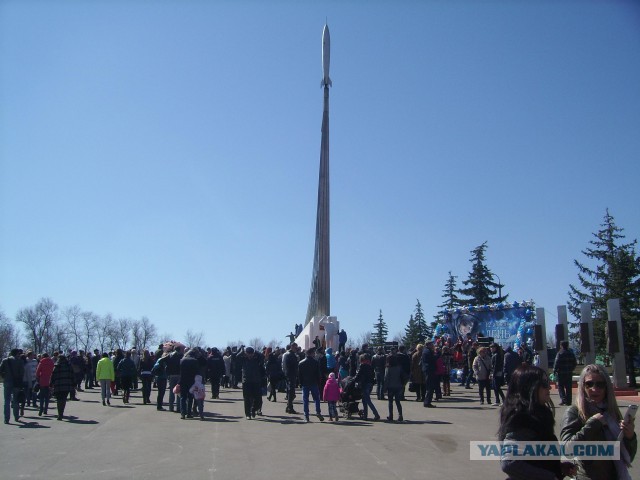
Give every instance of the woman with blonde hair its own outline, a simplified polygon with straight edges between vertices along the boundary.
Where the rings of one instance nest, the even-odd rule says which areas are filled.
[[[578,460],[577,480],[602,479],[631,479],[628,469],[635,456],[637,449],[637,437],[634,431],[634,422],[624,422],[616,401],[612,383],[608,375],[602,366],[592,364],[583,368],[578,383],[578,389],[574,404],[567,409],[562,420],[561,439],[566,442],[571,441],[616,441],[621,431],[623,435],[623,440],[620,444],[620,460]]]

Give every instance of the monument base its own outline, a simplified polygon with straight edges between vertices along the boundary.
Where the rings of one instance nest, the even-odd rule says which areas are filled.
[[[304,327],[302,331],[295,340],[296,344],[305,350],[314,346],[314,341],[317,335],[321,343],[325,348],[331,348],[336,352],[338,348],[339,323],[336,316],[321,316],[313,317]]]

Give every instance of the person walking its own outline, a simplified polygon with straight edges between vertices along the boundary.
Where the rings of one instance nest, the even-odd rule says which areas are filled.
[[[42,357],[36,369],[36,380],[40,388],[38,393],[40,401],[39,413],[37,414],[40,416],[48,414],[48,408],[50,401],[50,389],[51,379],[54,367],[54,363],[49,354],[45,352]]]
[[[489,381],[491,369],[491,360],[488,355],[486,347],[480,347],[477,352],[478,353],[473,363],[473,371],[477,381],[479,389],[480,403],[483,406],[485,397],[484,396],[486,391],[487,404],[491,404],[491,395],[489,387]]]
[[[315,403],[316,415],[320,421],[325,421],[321,413],[319,389],[318,387],[320,375],[319,363],[315,358],[315,348],[311,348],[306,351],[306,357],[299,363],[298,368],[299,379],[302,386],[303,404],[304,415],[306,422],[310,422],[309,415],[309,394],[311,394]]]
[[[145,349],[139,362],[138,366],[138,370],[142,385],[142,390],[143,404],[150,404],[151,402],[150,398],[153,378],[152,372],[151,371],[155,363],[151,357],[150,352]]]
[[[387,418],[390,422],[394,420],[393,409],[394,401],[396,406],[398,414],[397,420],[402,423],[403,419],[403,411],[401,401],[401,393],[407,380],[407,376],[402,367],[399,363],[396,355],[388,355],[386,361],[386,366],[384,380],[384,389],[387,393],[388,403],[388,410],[389,414]]]
[[[436,357],[434,351],[434,342],[427,342],[423,350],[421,360],[422,364],[421,366],[425,381],[426,394],[423,400],[423,406],[427,408],[433,408],[437,407],[432,402],[437,380],[436,367]]]
[[[23,387],[24,367],[24,363],[20,358],[21,349],[11,349],[9,356],[2,360],[0,364],[0,373],[3,379],[4,401],[4,423],[9,425],[10,421],[11,410],[13,410],[14,420],[18,422],[20,415],[19,394]]]
[[[573,373],[577,363],[576,357],[569,348],[569,341],[560,341],[560,347],[561,347],[555,358],[553,372],[556,377],[559,395],[561,400],[560,405],[572,405],[572,391]]]
[[[337,408],[337,403],[340,398],[340,389],[334,372],[331,372],[324,386],[323,393],[323,399],[328,403],[329,417],[330,421],[333,420],[337,423],[339,420],[339,416]]]
[[[74,391],[77,377],[71,365],[64,354],[59,355],[52,372],[51,385],[53,387],[57,405],[57,420],[62,421],[67,401],[67,396]]]
[[[292,343],[287,349],[282,358],[282,367],[285,378],[287,391],[286,396],[287,402],[286,413],[293,414],[297,413],[293,407],[293,402],[295,398],[295,390],[297,381],[299,361],[297,355],[297,343]]]
[[[244,410],[247,421],[258,415],[262,415],[262,394],[261,389],[263,381],[266,380],[266,373],[264,363],[262,356],[256,353],[254,347],[248,346],[237,356],[242,358],[242,387],[244,403]]]
[[[370,395],[373,387],[374,375],[373,368],[371,364],[371,356],[367,353],[360,354],[360,364],[354,377],[355,381],[359,383],[362,391],[363,417],[364,421],[368,419],[368,411],[370,408],[374,416],[373,421],[378,421],[380,417],[376,408],[371,399]]]
[[[490,345],[491,354],[491,373],[492,385],[495,397],[496,403],[492,404],[499,407],[504,400],[505,396],[502,390],[502,386],[504,385],[504,355],[501,348],[496,342]]]
[[[115,381],[115,373],[112,361],[110,359],[108,353],[104,352],[101,359],[97,363],[95,376],[101,388],[101,397],[103,406],[110,405],[111,391],[111,383]]]
[[[133,383],[134,378],[137,378],[137,369],[132,357],[131,351],[127,351],[124,358],[120,362],[118,365],[117,370],[120,374],[121,387],[123,391],[122,396],[123,403],[128,404]]]

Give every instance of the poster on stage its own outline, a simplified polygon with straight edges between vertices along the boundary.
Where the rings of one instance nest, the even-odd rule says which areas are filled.
[[[464,341],[469,332],[474,339],[478,336],[491,337],[504,348],[520,344],[525,339],[525,335],[531,335],[530,324],[533,310],[532,306],[517,306],[519,307],[503,308],[471,307],[444,313],[442,333],[446,336],[450,336],[455,344],[459,340]]]

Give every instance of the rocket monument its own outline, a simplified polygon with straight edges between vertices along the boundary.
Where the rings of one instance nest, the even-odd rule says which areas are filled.
[[[317,207],[315,247],[310,295],[305,325],[315,318],[328,317],[330,313],[330,234],[329,169],[329,88],[332,84],[329,74],[330,62],[330,37],[328,25],[325,24],[322,36],[322,61],[323,77],[321,82],[324,92],[323,114],[322,121],[319,177]]]

